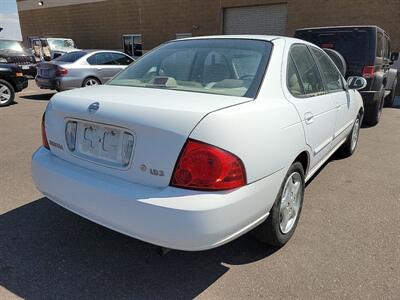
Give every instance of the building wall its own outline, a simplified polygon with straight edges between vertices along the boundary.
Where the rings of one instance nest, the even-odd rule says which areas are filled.
[[[279,3],[288,3],[288,21],[286,31],[286,35],[292,36],[296,28],[319,26],[344,25],[378,25],[387,31],[391,37],[393,50],[400,51],[400,31],[399,27],[400,13],[400,0],[338,0],[334,1],[296,0],[281,1],[273,0],[112,0],[101,2],[46,8],[46,0],[44,0],[45,5],[39,9],[20,11],[20,19],[24,39],[28,36],[37,36],[70,37],[74,39],[80,48],[93,48],[116,49],[122,49],[121,34],[143,34],[144,49],[150,49],[167,40],[174,39],[176,33],[191,32],[195,35],[222,34],[223,8],[253,5],[261,5]]]

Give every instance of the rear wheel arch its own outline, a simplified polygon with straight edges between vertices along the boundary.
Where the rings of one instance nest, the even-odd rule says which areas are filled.
[[[310,158],[309,153],[307,151],[303,151],[298,155],[294,161],[295,162],[300,162],[303,167],[304,173],[306,177],[307,175],[309,166]]]

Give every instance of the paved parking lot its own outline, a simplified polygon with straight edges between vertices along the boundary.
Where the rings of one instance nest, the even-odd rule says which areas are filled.
[[[349,160],[332,159],[308,185],[302,215],[295,236],[283,249],[275,250],[261,245],[248,235],[217,249],[195,253],[172,251],[162,258],[156,252],[156,247],[116,233],[77,216],[59,207],[40,195],[33,185],[30,174],[30,156],[40,144],[40,119],[47,102],[53,94],[38,90],[31,81],[30,87],[18,96],[16,104],[0,110],[0,299],[17,297],[31,299],[112,299],[162,299],[187,298],[214,299],[218,298],[241,299],[257,298],[270,299],[400,299],[400,229],[399,222],[400,200],[400,110],[395,108],[385,109],[381,123],[376,127],[362,129],[358,151]]]

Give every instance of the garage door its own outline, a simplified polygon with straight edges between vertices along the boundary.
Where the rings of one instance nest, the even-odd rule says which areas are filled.
[[[283,35],[285,34],[287,18],[287,4],[278,4],[274,5],[256,6],[248,7],[228,8],[224,9],[224,34],[254,34]]]

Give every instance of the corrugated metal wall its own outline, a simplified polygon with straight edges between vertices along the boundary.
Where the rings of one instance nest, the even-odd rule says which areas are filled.
[[[244,7],[224,8],[223,21],[224,34],[239,34],[284,35],[286,31],[287,19],[287,4],[277,4],[275,5],[268,5]]]

